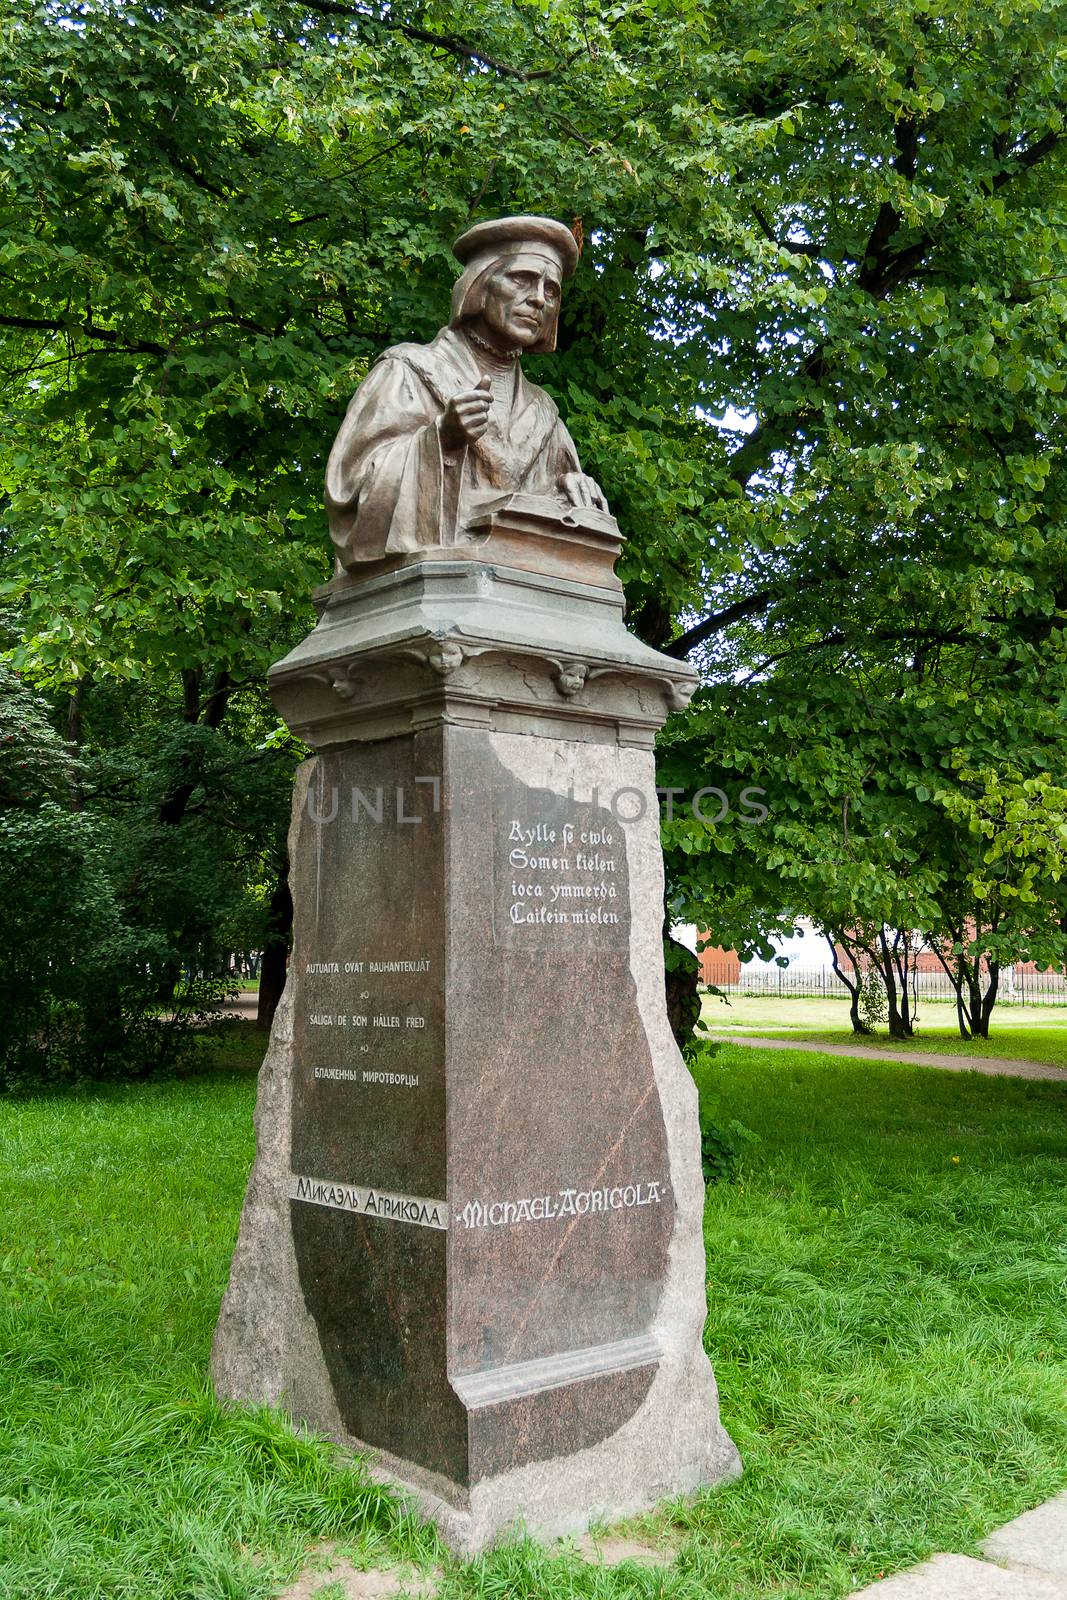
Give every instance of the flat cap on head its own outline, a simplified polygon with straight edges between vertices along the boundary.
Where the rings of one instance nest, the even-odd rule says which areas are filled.
[[[453,253],[464,266],[496,249],[516,250],[525,245],[535,249],[548,247],[558,260],[564,277],[572,275],[577,265],[578,247],[569,229],[557,220],[548,217],[523,215],[489,220],[478,223],[466,231],[454,242]]]

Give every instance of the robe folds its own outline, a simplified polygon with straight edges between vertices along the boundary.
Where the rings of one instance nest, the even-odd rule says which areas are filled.
[[[451,396],[475,389],[483,373],[476,352],[461,333],[446,327],[430,345],[398,344],[385,352],[356,391],[330,453],[326,478],[326,501],[333,544],[341,565],[351,570],[364,561],[456,542],[479,498],[511,491],[564,499],[559,485],[564,474],[581,471],[574,445],[549,394],[525,379],[517,360],[511,370],[494,378],[488,430],[477,442],[454,452],[442,449],[438,423]]]

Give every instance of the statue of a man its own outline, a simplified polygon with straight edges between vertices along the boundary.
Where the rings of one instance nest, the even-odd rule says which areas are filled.
[[[352,571],[366,560],[457,542],[478,502],[511,491],[557,500],[562,513],[576,506],[607,512],[601,488],[582,472],[573,442],[549,394],[526,380],[520,365],[521,354],[554,350],[562,281],[575,270],[578,250],[569,229],[553,219],[523,215],[478,223],[455,241],[454,254],[465,267],[453,290],[450,322],[428,346],[404,343],[386,350],[356,392],[330,454],[325,481],[331,536],[341,564]]]

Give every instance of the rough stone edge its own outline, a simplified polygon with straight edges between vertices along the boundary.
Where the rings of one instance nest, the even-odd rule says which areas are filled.
[[[212,1345],[210,1372],[217,1396],[222,1401],[266,1404],[300,1415],[312,1429],[334,1438],[344,1438],[344,1430],[328,1378],[318,1334],[304,1303],[290,1228],[291,1106],[293,1019],[292,986],[287,980],[273,1023],[268,1049],[259,1075],[255,1113],[256,1155],[243,1206],[236,1247]],[[307,789],[318,761],[314,758],[302,764],[296,775],[289,838],[290,860],[297,862]]]

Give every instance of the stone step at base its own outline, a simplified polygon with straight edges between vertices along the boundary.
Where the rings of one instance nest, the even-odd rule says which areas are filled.
[[[990,1536],[981,1547],[987,1558],[1002,1565],[1032,1568],[1067,1579],[1067,1493],[1063,1493],[1008,1523]]]
[[[944,1554],[937,1556],[919,1566],[874,1584],[852,1596],[852,1600],[915,1600],[1067,1600],[1067,1579],[1030,1569],[1008,1569],[965,1556]]]

